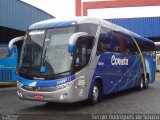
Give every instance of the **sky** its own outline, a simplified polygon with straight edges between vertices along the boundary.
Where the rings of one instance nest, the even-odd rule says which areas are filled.
[[[88,16],[97,17],[104,19],[113,18],[127,18],[144,17],[155,17],[160,16],[160,6],[147,6],[143,7],[131,7],[111,8],[89,9],[88,12]],[[75,1],[77,0],[20,0],[23,1],[37,7],[50,14],[57,18],[67,18],[74,17],[75,15]],[[83,2],[103,1],[116,1],[114,0],[80,0]]]
[[[41,9],[46,12],[56,17],[57,18],[70,17],[74,17],[75,15],[75,0],[20,0],[22,1],[30,4]]]

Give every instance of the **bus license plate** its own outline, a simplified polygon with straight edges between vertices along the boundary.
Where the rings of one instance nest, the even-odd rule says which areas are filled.
[[[40,94],[34,94],[34,98],[39,99],[44,99],[44,96]]]

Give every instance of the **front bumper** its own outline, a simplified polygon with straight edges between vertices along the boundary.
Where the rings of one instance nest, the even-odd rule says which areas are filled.
[[[20,99],[29,100],[42,101],[53,102],[57,102],[68,103],[77,102],[78,100],[76,99],[74,91],[75,91],[74,88],[75,90],[74,86],[74,82],[72,85],[65,88],[54,91],[44,92],[38,91],[34,90],[36,91],[31,91],[24,89],[21,87],[17,86],[17,93]],[[35,97],[35,95],[40,95],[44,97],[39,98]]]

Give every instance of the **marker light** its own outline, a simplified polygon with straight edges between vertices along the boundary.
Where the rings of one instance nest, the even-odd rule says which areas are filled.
[[[66,98],[67,97],[67,93],[60,95],[60,100],[62,100]]]
[[[19,87],[23,87],[24,86],[22,82],[21,84],[18,80],[17,82],[17,86]]]
[[[18,96],[22,98],[22,94],[18,91],[17,92]]]

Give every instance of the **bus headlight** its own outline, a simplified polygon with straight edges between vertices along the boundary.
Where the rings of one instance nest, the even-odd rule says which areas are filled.
[[[70,82],[69,82],[59,85],[55,87],[55,90],[58,90],[66,88],[73,85],[73,81],[72,81]]]
[[[23,87],[24,86],[22,82],[21,84],[18,80],[17,82],[17,86],[19,87]]]

